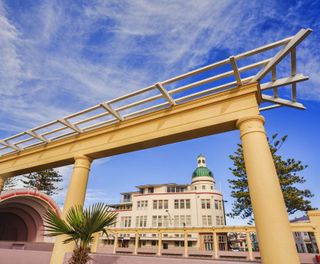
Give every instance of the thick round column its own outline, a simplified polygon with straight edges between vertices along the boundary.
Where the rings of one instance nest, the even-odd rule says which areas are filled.
[[[158,246],[157,255],[160,256],[161,256],[162,241],[162,234],[160,231],[158,234]]]
[[[100,239],[100,234],[101,236],[100,232],[95,232],[97,233],[94,233],[93,237],[94,237],[92,242],[91,245],[91,250],[89,250],[93,253],[96,253],[99,245]]]
[[[248,231],[246,231],[246,241],[248,253],[248,258],[251,262],[252,261],[254,260],[253,256],[252,245],[251,241],[250,232]]]
[[[115,233],[114,237],[114,241],[113,254],[116,254],[116,252],[118,245],[118,233]]]
[[[279,181],[274,164],[273,158],[271,154],[264,128],[264,118],[261,116],[253,116],[238,120],[237,125],[240,130],[245,164],[248,181],[249,192],[253,209],[262,260],[264,264],[286,263],[295,264],[300,263],[289,222],[284,200]]]
[[[187,231],[184,231],[184,257],[188,257],[188,235]]]
[[[135,242],[133,255],[137,255],[138,253],[139,239],[139,235],[137,232],[135,235]]]
[[[70,208],[76,205],[83,205],[84,203],[86,191],[91,162],[92,161],[89,157],[81,155],[74,156],[75,162],[69,185],[67,193],[64,204],[62,218],[65,218],[67,213]],[[56,237],[56,239],[51,258],[50,264],[62,264],[64,259],[65,252],[72,252],[76,245],[73,243],[64,244],[63,241],[67,237],[63,236]]]
[[[216,231],[214,231],[213,234],[213,247],[214,251],[213,256],[214,259],[218,259],[219,257],[218,251],[219,251],[218,243],[218,239]]]

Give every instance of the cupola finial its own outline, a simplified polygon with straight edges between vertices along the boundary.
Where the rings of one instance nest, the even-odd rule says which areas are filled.
[[[206,159],[204,155],[202,154],[200,154],[197,159],[198,167],[206,167]]]

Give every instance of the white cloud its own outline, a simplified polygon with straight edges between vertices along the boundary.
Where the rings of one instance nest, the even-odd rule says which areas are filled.
[[[0,7],[0,53],[2,60],[0,67],[0,93],[1,99],[0,118],[3,122],[2,130],[8,135],[61,117],[67,114],[170,77],[188,70],[204,63],[223,53],[229,56],[293,34],[291,27],[298,27],[300,17],[296,15],[301,7],[301,2],[289,9],[286,16],[279,16],[276,2],[272,1],[257,2],[253,1],[212,1],[208,0],[198,1],[94,1],[81,5],[75,2],[45,1],[13,16],[10,3]],[[304,56],[302,69],[308,72],[312,78],[307,88],[302,88],[303,97],[319,100],[319,57],[309,45],[303,52]],[[262,27],[268,19],[283,24],[278,27]]]

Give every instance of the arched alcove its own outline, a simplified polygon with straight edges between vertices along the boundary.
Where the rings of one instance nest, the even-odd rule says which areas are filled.
[[[37,191],[31,190],[16,190],[18,191],[5,192],[0,195],[0,241],[15,241],[38,242],[46,241],[46,237],[44,235],[44,224],[43,217],[48,210],[49,209],[53,210],[60,214],[59,208],[51,198]]]

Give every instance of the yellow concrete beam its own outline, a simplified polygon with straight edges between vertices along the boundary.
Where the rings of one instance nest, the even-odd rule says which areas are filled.
[[[175,106],[169,109],[162,110],[139,117],[128,120],[102,128],[87,132],[65,139],[63,139],[35,148],[24,150],[19,153],[6,156],[0,158],[0,176],[14,176],[38,170],[72,164],[75,156],[79,154],[87,156],[94,159],[171,143],[232,130],[236,129],[236,121],[242,117],[256,115],[259,113],[257,100],[258,94],[258,83],[249,84],[244,86],[202,98],[180,105]]]

